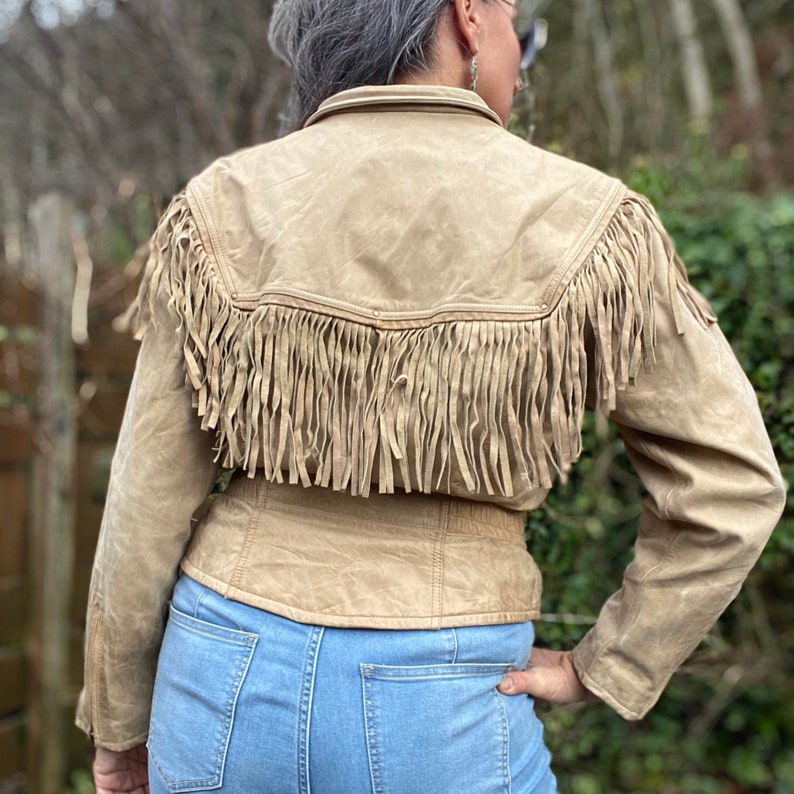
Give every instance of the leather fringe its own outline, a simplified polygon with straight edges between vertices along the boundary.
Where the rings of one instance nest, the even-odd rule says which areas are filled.
[[[218,459],[224,467],[245,469],[251,477],[259,466],[269,480],[320,485],[366,497],[374,479],[382,493],[395,490],[446,491],[453,470],[471,493],[513,497],[515,488],[549,488],[555,476],[566,472],[579,455],[588,376],[588,337],[597,407],[606,412],[615,407],[617,392],[632,382],[643,366],[653,366],[655,338],[651,241],[657,232],[664,241],[672,264],[676,257],[650,205],[639,196],[626,198],[587,259],[568,284],[557,306],[543,319],[442,322],[415,329],[386,330],[326,314],[269,303],[250,311],[236,308],[206,254],[183,192],[174,199],[155,231],[139,295],[122,320],[141,338],[159,290],[164,289],[178,318],[187,379],[203,429],[216,431]],[[692,294],[682,268],[669,267],[679,293],[704,325],[714,319]]]

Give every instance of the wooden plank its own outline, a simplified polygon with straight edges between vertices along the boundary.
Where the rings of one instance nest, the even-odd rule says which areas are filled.
[[[16,278],[6,277],[0,280],[0,324],[7,325],[27,325],[34,326],[38,323],[39,309],[39,298],[36,291],[24,284]]]
[[[102,507],[98,505],[90,505],[80,504],[77,510],[77,525],[75,535],[75,565],[91,565],[93,558],[102,518]]]
[[[106,327],[99,328],[93,327],[89,329],[89,342],[77,348],[77,371],[84,378],[113,378],[129,383],[133,373],[140,343],[127,336],[119,334]]]
[[[29,370],[21,369],[14,371],[10,371],[5,368],[3,364],[2,354],[0,352],[0,393],[4,392],[14,398],[22,398],[31,396],[35,390],[35,374]]]
[[[77,484],[77,497],[78,503],[102,506],[105,500],[111,465],[116,443],[116,438],[108,440],[81,439],[78,445],[77,460],[78,471]]]
[[[0,513],[0,576],[24,574],[26,567],[26,550],[27,490],[27,476],[23,469],[0,469],[0,494],[3,501],[2,513]]]
[[[0,408],[0,467],[4,467],[25,464],[30,460],[34,453],[34,449],[31,428],[25,415],[21,412],[5,408]]]
[[[70,613],[69,617],[70,623],[77,630],[82,631],[84,628],[90,581],[93,565],[89,564],[76,567],[73,576],[73,590],[70,607]]]
[[[10,339],[0,343],[0,392],[6,392],[16,397],[22,397],[30,395],[34,392],[36,384],[36,366],[35,353],[30,345]]]
[[[25,773],[25,747],[24,743],[25,727],[25,717],[21,715],[17,715],[0,720],[0,780]]]
[[[72,706],[69,714],[70,720],[67,726],[67,748],[69,752],[70,770],[83,770],[89,775],[92,766],[94,751],[93,743],[81,730],[74,725],[74,706]]]
[[[114,444],[106,442],[80,442],[78,454],[78,486],[74,543],[75,543],[75,574],[84,569],[90,572],[102,518],[111,458],[114,450]]]
[[[23,576],[8,576],[0,578],[0,645],[7,645],[20,643],[24,637],[27,627],[27,605],[25,583]]]
[[[79,419],[79,437],[84,440],[95,439],[115,440],[120,429],[125,407],[129,385],[125,384],[118,385],[111,382],[100,382],[96,383],[96,391],[81,411]]]
[[[80,627],[73,626],[72,629],[72,636],[70,637],[69,658],[69,671],[70,673],[69,690],[74,693],[75,701],[82,687],[84,666],[84,630]]]
[[[120,271],[115,267],[107,267],[97,262],[92,281],[92,291],[91,296],[92,310],[89,322],[89,336],[92,336],[91,327],[101,325],[109,328],[113,320],[123,314],[137,296],[142,276],[141,272],[131,276],[125,269]]]
[[[24,709],[25,703],[25,661],[22,651],[13,649],[0,649],[0,680],[3,684],[0,688],[0,717],[4,717]]]

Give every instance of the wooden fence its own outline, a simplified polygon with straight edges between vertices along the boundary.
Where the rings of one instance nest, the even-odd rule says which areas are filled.
[[[94,271],[88,306],[88,342],[73,347],[74,393],[71,397],[74,438],[71,482],[74,491],[66,502],[73,509],[71,538],[64,539],[64,556],[59,558],[57,545],[44,555],[39,533],[34,526],[41,494],[34,495],[37,470],[51,443],[41,430],[43,391],[42,313],[46,303],[42,289],[27,285],[0,260],[0,792],[38,794],[67,790],[70,769],[85,768],[91,753],[87,739],[72,725],[74,705],[81,682],[85,607],[91,568],[111,459],[137,351],[137,344],[111,330],[110,322],[130,298],[134,287],[119,271]],[[54,709],[41,672],[42,643],[49,642],[41,606],[45,583],[56,574],[69,584],[63,614],[67,616],[62,650],[66,666],[64,691],[58,693]],[[54,768],[55,782],[45,769],[54,754],[62,759]]]
[[[20,283],[4,278],[0,283],[0,383],[0,493],[0,662],[0,779],[8,788],[21,779],[25,769],[25,751],[24,744],[26,672],[25,660],[27,543],[29,504],[28,491],[34,447],[28,408],[35,396],[35,357],[32,344],[37,317],[37,298]]]

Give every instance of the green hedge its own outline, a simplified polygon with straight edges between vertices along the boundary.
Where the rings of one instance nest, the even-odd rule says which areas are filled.
[[[794,543],[794,517],[791,505],[741,594],[671,684],[659,704],[642,723],[626,723],[604,706],[542,708],[561,789],[566,794],[606,794],[655,792],[693,794],[794,791],[794,613],[791,566]],[[720,318],[720,324],[755,387],[784,476],[791,484],[794,474],[794,195],[757,198],[743,193],[703,191],[673,199],[675,185],[651,171],[637,170],[629,179],[631,186],[649,195],[659,209],[696,286],[707,296]],[[585,430],[584,455],[567,484],[557,487],[544,507],[529,518],[528,545],[545,573],[544,612],[554,620],[539,623],[539,638],[552,647],[569,648],[585,631],[601,602],[617,587],[634,539],[642,489],[629,467],[620,442],[604,422],[590,416]]]

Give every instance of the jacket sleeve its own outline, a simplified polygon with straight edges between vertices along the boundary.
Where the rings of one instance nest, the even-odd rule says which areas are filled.
[[[178,321],[167,305],[167,296],[162,289],[153,304],[152,316],[144,334],[111,471],[108,494],[93,568],[88,608],[84,687],[79,699],[76,722],[100,746],[115,750],[126,749],[146,741],[157,657],[163,633],[166,608],[191,531],[191,517],[213,487],[219,467],[214,463],[213,434],[201,430],[189,389],[185,385],[185,367],[177,336]]]
[[[621,589],[606,601],[596,624],[573,651],[574,664],[584,685],[627,719],[641,719],[654,704],[674,671],[688,656],[734,597],[762,550],[783,509],[785,491],[753,390],[702,297],[691,288],[660,223],[650,246],[654,264],[655,361],[619,394],[611,418],[616,422],[630,458],[646,489],[633,561],[626,569]]]

